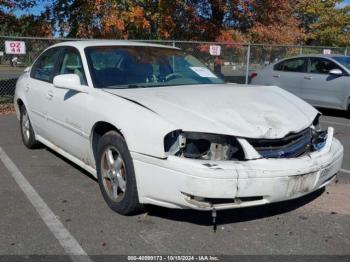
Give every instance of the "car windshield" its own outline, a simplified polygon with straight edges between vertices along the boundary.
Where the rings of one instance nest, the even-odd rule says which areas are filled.
[[[157,47],[137,46],[95,46],[93,47],[87,47],[85,51],[94,86],[98,88],[139,88],[201,84],[218,84],[225,82],[213,73],[202,63],[192,56],[182,51],[177,49]]]
[[[341,57],[342,56],[338,57],[333,57],[334,61],[335,60],[344,66],[348,69],[350,70],[350,56],[345,56]]]

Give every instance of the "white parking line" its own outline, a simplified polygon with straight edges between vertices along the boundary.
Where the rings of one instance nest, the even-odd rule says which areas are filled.
[[[350,174],[350,170],[342,169],[340,169],[340,171],[346,174]]]
[[[77,241],[64,226],[31,185],[8,156],[0,146],[0,158],[4,165],[10,172],[12,176],[16,182],[38,213],[47,226],[51,231],[56,238],[64,249],[66,253],[70,256],[73,261],[82,261],[93,262]]]
[[[326,123],[330,124],[343,126],[350,127],[350,123],[342,123],[330,121],[321,120],[321,123]]]

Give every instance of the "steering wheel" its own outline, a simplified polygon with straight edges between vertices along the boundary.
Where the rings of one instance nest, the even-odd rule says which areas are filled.
[[[183,78],[184,76],[182,74],[178,73],[174,72],[176,73],[171,73],[166,76],[165,79],[166,82],[176,78]]]

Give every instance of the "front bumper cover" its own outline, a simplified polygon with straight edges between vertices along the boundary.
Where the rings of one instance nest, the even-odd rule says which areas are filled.
[[[211,210],[214,206],[217,210],[261,205],[296,198],[314,191],[327,185],[341,168],[343,157],[343,148],[339,141],[333,137],[333,129],[329,127],[326,145],[320,150],[301,157],[286,159],[259,159],[244,161],[210,161],[189,159],[171,156],[166,159],[159,159],[132,152],[135,169],[139,198],[140,202],[158,205],[173,208],[191,208],[201,210]]]

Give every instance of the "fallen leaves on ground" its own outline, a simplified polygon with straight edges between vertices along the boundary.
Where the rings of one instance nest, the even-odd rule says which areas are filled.
[[[4,115],[15,114],[15,110],[13,104],[0,104],[0,115]]]

